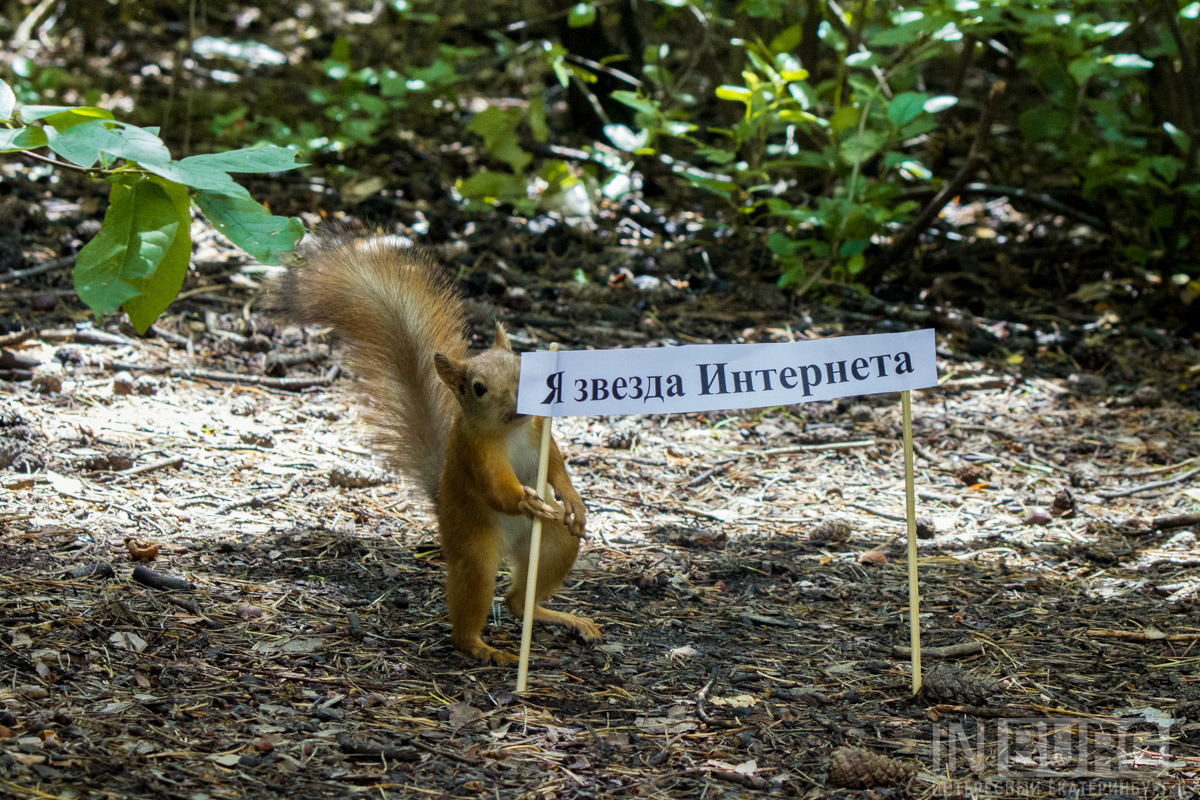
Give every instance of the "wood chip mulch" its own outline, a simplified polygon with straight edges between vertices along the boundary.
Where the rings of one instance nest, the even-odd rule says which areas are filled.
[[[1082,397],[1063,382],[996,375],[964,358],[943,387],[914,397],[926,690],[910,693],[899,405],[891,396],[746,413],[562,421],[555,430],[589,509],[590,542],[556,606],[594,617],[606,634],[596,646],[554,629],[536,631],[530,693],[514,695],[515,671],[468,663],[450,647],[443,610],[441,561],[430,510],[370,456],[352,381],[337,369],[337,349],[313,352],[306,371],[265,372],[266,355],[212,329],[137,340],[111,327],[91,334],[37,332],[7,346],[34,362],[62,365],[58,378],[0,383],[0,716],[0,796],[27,798],[503,797],[567,798],[801,796],[809,797],[1196,796],[1200,766],[1200,424],[1193,409]],[[490,630],[491,643],[516,650],[520,624],[498,610]],[[287,330],[267,339],[272,352],[306,353],[310,338]]]

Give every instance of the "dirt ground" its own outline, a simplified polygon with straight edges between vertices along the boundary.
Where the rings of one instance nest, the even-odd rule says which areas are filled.
[[[313,332],[273,326],[232,289],[182,302],[147,340],[110,325],[63,324],[5,338],[5,347],[29,363],[61,365],[0,383],[0,666],[0,795],[24,798],[507,797],[558,798],[806,796],[923,797],[1190,797],[1200,795],[1200,546],[1198,542],[1200,422],[1196,411],[1153,391],[1117,397],[1085,375],[1039,377],[970,358],[952,337],[940,336],[943,386],[914,396],[925,690],[911,698],[899,399],[885,396],[743,413],[559,421],[555,431],[589,511],[590,540],[556,606],[595,618],[606,635],[594,646],[558,629],[535,631],[530,692],[514,694],[515,670],[471,664],[450,647],[441,588],[442,568],[431,510],[371,456],[353,379]],[[497,605],[489,640],[515,650],[521,628]],[[513,315],[514,339],[525,349],[547,341],[538,319]],[[788,315],[748,317],[763,339],[794,337]],[[285,371],[269,362],[287,354],[310,364]]]

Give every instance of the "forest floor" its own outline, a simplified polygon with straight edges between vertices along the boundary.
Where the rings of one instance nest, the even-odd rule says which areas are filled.
[[[1194,405],[1194,350],[1131,336],[1112,323],[1052,332],[949,313],[845,306],[795,308],[748,290],[723,296],[617,277],[604,286],[464,269],[464,285],[492,298],[523,350],[557,339],[567,347],[775,340],[926,325],[938,327],[941,386],[913,397],[925,691],[911,697],[901,424],[898,398],[882,396],[753,412],[561,420],[555,431],[589,512],[589,541],[555,607],[582,612],[603,626],[604,641],[590,645],[561,630],[536,630],[529,693],[514,694],[515,670],[471,664],[450,647],[443,606],[441,558],[430,508],[372,457],[352,376],[339,368],[341,351],[260,311],[255,274],[202,242],[185,295],[144,339],[111,320],[97,327],[61,300],[64,274],[49,272],[10,283],[0,311],[8,320],[0,394],[0,795],[24,798],[625,797],[861,796],[845,784],[876,784],[869,797],[1192,797],[1200,793],[1200,418]],[[493,644],[515,650],[520,626],[498,606],[488,633]],[[474,330],[485,335],[493,312],[473,302]],[[1008,344],[978,357],[980,331]],[[477,264],[461,247],[442,257]]]

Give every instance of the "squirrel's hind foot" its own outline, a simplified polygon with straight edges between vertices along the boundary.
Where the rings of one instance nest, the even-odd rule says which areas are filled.
[[[502,666],[518,662],[518,657],[512,653],[489,646],[479,638],[471,642],[455,643],[459,650],[477,660],[486,663]]]

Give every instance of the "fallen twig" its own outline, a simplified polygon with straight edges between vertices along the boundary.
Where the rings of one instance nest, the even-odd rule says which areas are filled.
[[[389,761],[406,762],[414,762],[419,760],[420,756],[418,750],[414,747],[401,747],[371,743],[354,739],[348,736],[343,736],[338,739],[338,746],[344,754],[350,757],[364,757],[385,759]]]
[[[153,571],[143,565],[138,565],[133,570],[132,577],[136,581],[152,588],[167,590],[188,591],[194,590],[194,584],[186,579],[176,576],[169,576]]]
[[[907,522],[907,517],[903,515],[899,515],[886,512],[858,503],[851,502],[846,505],[872,515],[878,516],[885,519],[896,522]]]
[[[173,375],[190,379],[240,383],[291,391],[298,391],[309,388],[329,386],[340,370],[337,365],[333,365],[320,377],[273,377],[225,372],[195,368],[172,371]]]
[[[760,777],[729,770],[714,768],[698,768],[686,770],[681,773],[683,777],[709,777],[753,789],[759,790],[766,787],[766,781]]]
[[[1188,527],[1195,525],[1200,525],[1200,514],[1182,514],[1184,515],[1162,516],[1154,518],[1151,522],[1150,530],[1160,531],[1171,530]]]
[[[65,573],[66,576],[74,579],[81,579],[90,577],[105,578],[114,578],[116,573],[113,567],[108,562],[94,562],[89,564],[81,565],[71,569]]]
[[[855,449],[874,446],[877,442],[873,439],[805,445],[800,445],[763,450],[757,453],[762,456],[771,456],[823,451]]]
[[[4,282],[13,281],[73,265],[76,257],[72,255],[51,260],[35,266],[11,271],[0,275],[0,282]]]
[[[686,483],[687,488],[694,488],[705,482],[717,474],[726,471],[737,459],[732,458],[720,462],[708,469]]]
[[[33,337],[36,333],[35,329],[29,328],[13,332],[8,334],[0,335],[0,347],[5,347],[23,342]]]
[[[1121,490],[1103,491],[1096,491],[1097,495],[1103,498],[1110,499],[1124,497],[1185,482],[1200,473],[1200,468],[1196,468],[1170,479],[1144,484],[1139,486]]]
[[[177,468],[181,467],[184,461],[183,456],[173,456],[113,473],[117,476],[127,477],[169,468]]]
[[[920,652],[924,655],[939,658],[956,658],[977,655],[983,651],[983,643],[974,641],[940,647],[922,647]],[[911,658],[911,651],[910,647],[897,645],[892,648],[893,655],[898,658]]]
[[[298,479],[294,478],[278,490],[267,492],[236,500],[229,501],[220,505],[216,509],[217,513],[223,514],[235,509],[245,507],[260,508],[271,503],[275,502],[291,493],[297,484]]]
[[[1164,634],[1160,633],[1152,634],[1136,631],[1128,631],[1093,629],[1087,632],[1089,637],[1098,638],[1107,638],[1146,643],[1156,641],[1179,642],[1190,642],[1200,640],[1200,633],[1174,634]]]

